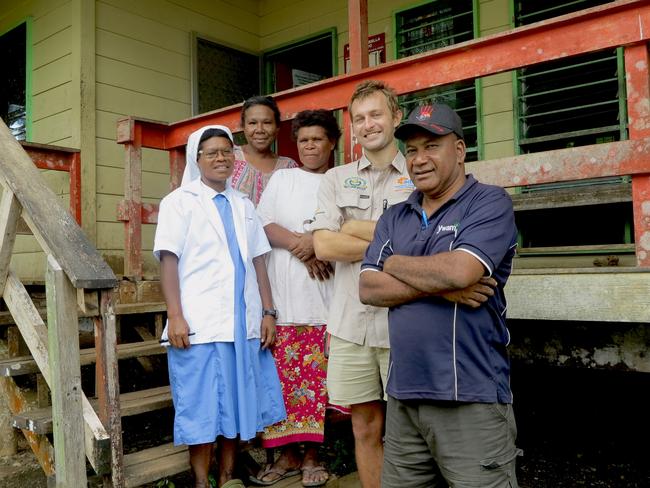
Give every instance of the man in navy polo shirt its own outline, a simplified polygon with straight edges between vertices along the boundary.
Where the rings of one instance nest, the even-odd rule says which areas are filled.
[[[466,151],[460,117],[447,105],[428,105],[414,108],[406,122],[397,129],[395,136],[404,141],[407,168],[416,190],[405,202],[392,206],[381,216],[361,268],[360,295],[362,303],[389,307],[389,332],[391,351],[387,389],[388,397],[385,454],[382,481],[383,487],[516,487],[515,458],[519,452],[515,445],[516,429],[509,383],[508,330],[506,326],[504,286],[510,273],[517,235],[511,199],[502,188],[479,183],[470,175],[465,175],[464,160]],[[485,291],[488,276],[497,282],[494,292]],[[471,298],[453,300],[453,293],[469,293]]]

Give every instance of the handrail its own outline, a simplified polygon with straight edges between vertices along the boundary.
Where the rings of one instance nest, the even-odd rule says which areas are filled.
[[[44,183],[32,161],[18,142],[14,138],[3,121],[0,125],[0,175],[3,185],[11,190],[22,206],[22,216],[43,249],[53,256],[63,269],[75,288],[101,289],[115,287],[118,282],[113,272],[69,213],[61,205],[60,200],[48,186]]]
[[[69,200],[70,212],[73,216],[78,224],[81,225],[81,158],[80,151],[77,149],[59,146],[20,141],[21,146],[24,148],[38,169],[69,172]]]
[[[648,69],[649,61],[647,44],[650,39],[650,2],[643,0],[622,0],[425,53],[274,94],[284,120],[293,118],[298,111],[311,108],[342,109],[345,128],[345,160],[350,161],[355,153],[346,108],[350,95],[358,82],[370,78],[382,79],[392,86],[400,96],[435,86],[496,74],[544,62],[622,46],[625,52],[629,138],[644,141],[612,143],[599,148],[584,146],[575,151],[531,154],[502,160],[471,163],[471,171],[481,171],[483,181],[505,182],[500,172],[508,172],[509,186],[553,181],[576,180],[612,175],[619,176],[632,175],[634,220],[637,264],[650,268],[650,220],[644,212],[650,202],[650,162],[647,157],[650,149],[645,138],[650,137],[650,86]],[[178,184],[184,167],[183,146],[191,132],[207,124],[222,124],[238,130],[241,103],[174,123],[165,123],[134,117],[119,119],[117,130],[117,142],[125,145],[127,155],[125,165],[125,198],[118,207],[118,218],[125,222],[125,276],[142,277],[141,242],[141,224],[155,222],[157,205],[143,205],[141,197],[141,151],[143,147],[170,151],[170,185],[173,190]],[[531,167],[540,177],[531,179]],[[557,162],[551,172],[549,162]]]

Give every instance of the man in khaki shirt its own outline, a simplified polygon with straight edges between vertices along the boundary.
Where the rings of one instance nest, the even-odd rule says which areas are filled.
[[[358,291],[360,266],[366,250],[373,237],[376,222],[386,208],[407,199],[414,187],[408,175],[404,157],[399,151],[394,138],[394,132],[402,117],[394,91],[382,82],[370,80],[358,85],[351,98],[349,108],[353,133],[363,148],[365,154],[357,161],[330,169],[321,182],[318,195],[318,206],[312,226],[316,256],[321,260],[336,262],[334,289],[327,326],[331,337],[328,370],[328,391],[331,404],[351,405],[356,458],[361,483],[366,488],[379,487],[383,457],[382,437],[384,422],[384,408],[382,403],[386,383],[389,351],[387,309],[361,304]]]

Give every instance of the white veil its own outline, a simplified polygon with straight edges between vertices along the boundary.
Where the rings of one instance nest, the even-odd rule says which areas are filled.
[[[232,144],[234,144],[232,133],[228,127],[221,125],[209,125],[201,128],[191,134],[190,133],[186,147],[186,163],[181,183],[181,187],[200,177],[200,173],[197,161],[197,157],[199,142],[204,132],[209,129],[218,129],[224,131],[228,136]],[[230,186],[230,179],[228,179],[227,186]]]

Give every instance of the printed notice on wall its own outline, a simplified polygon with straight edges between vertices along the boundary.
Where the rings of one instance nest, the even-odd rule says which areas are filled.
[[[368,37],[368,44],[369,68],[386,62],[386,56],[385,33],[381,33]],[[344,45],[344,61],[345,73],[348,73],[350,69],[350,51],[349,44]]]
[[[323,76],[305,71],[296,69],[292,69],[293,88],[318,81],[324,78]]]

